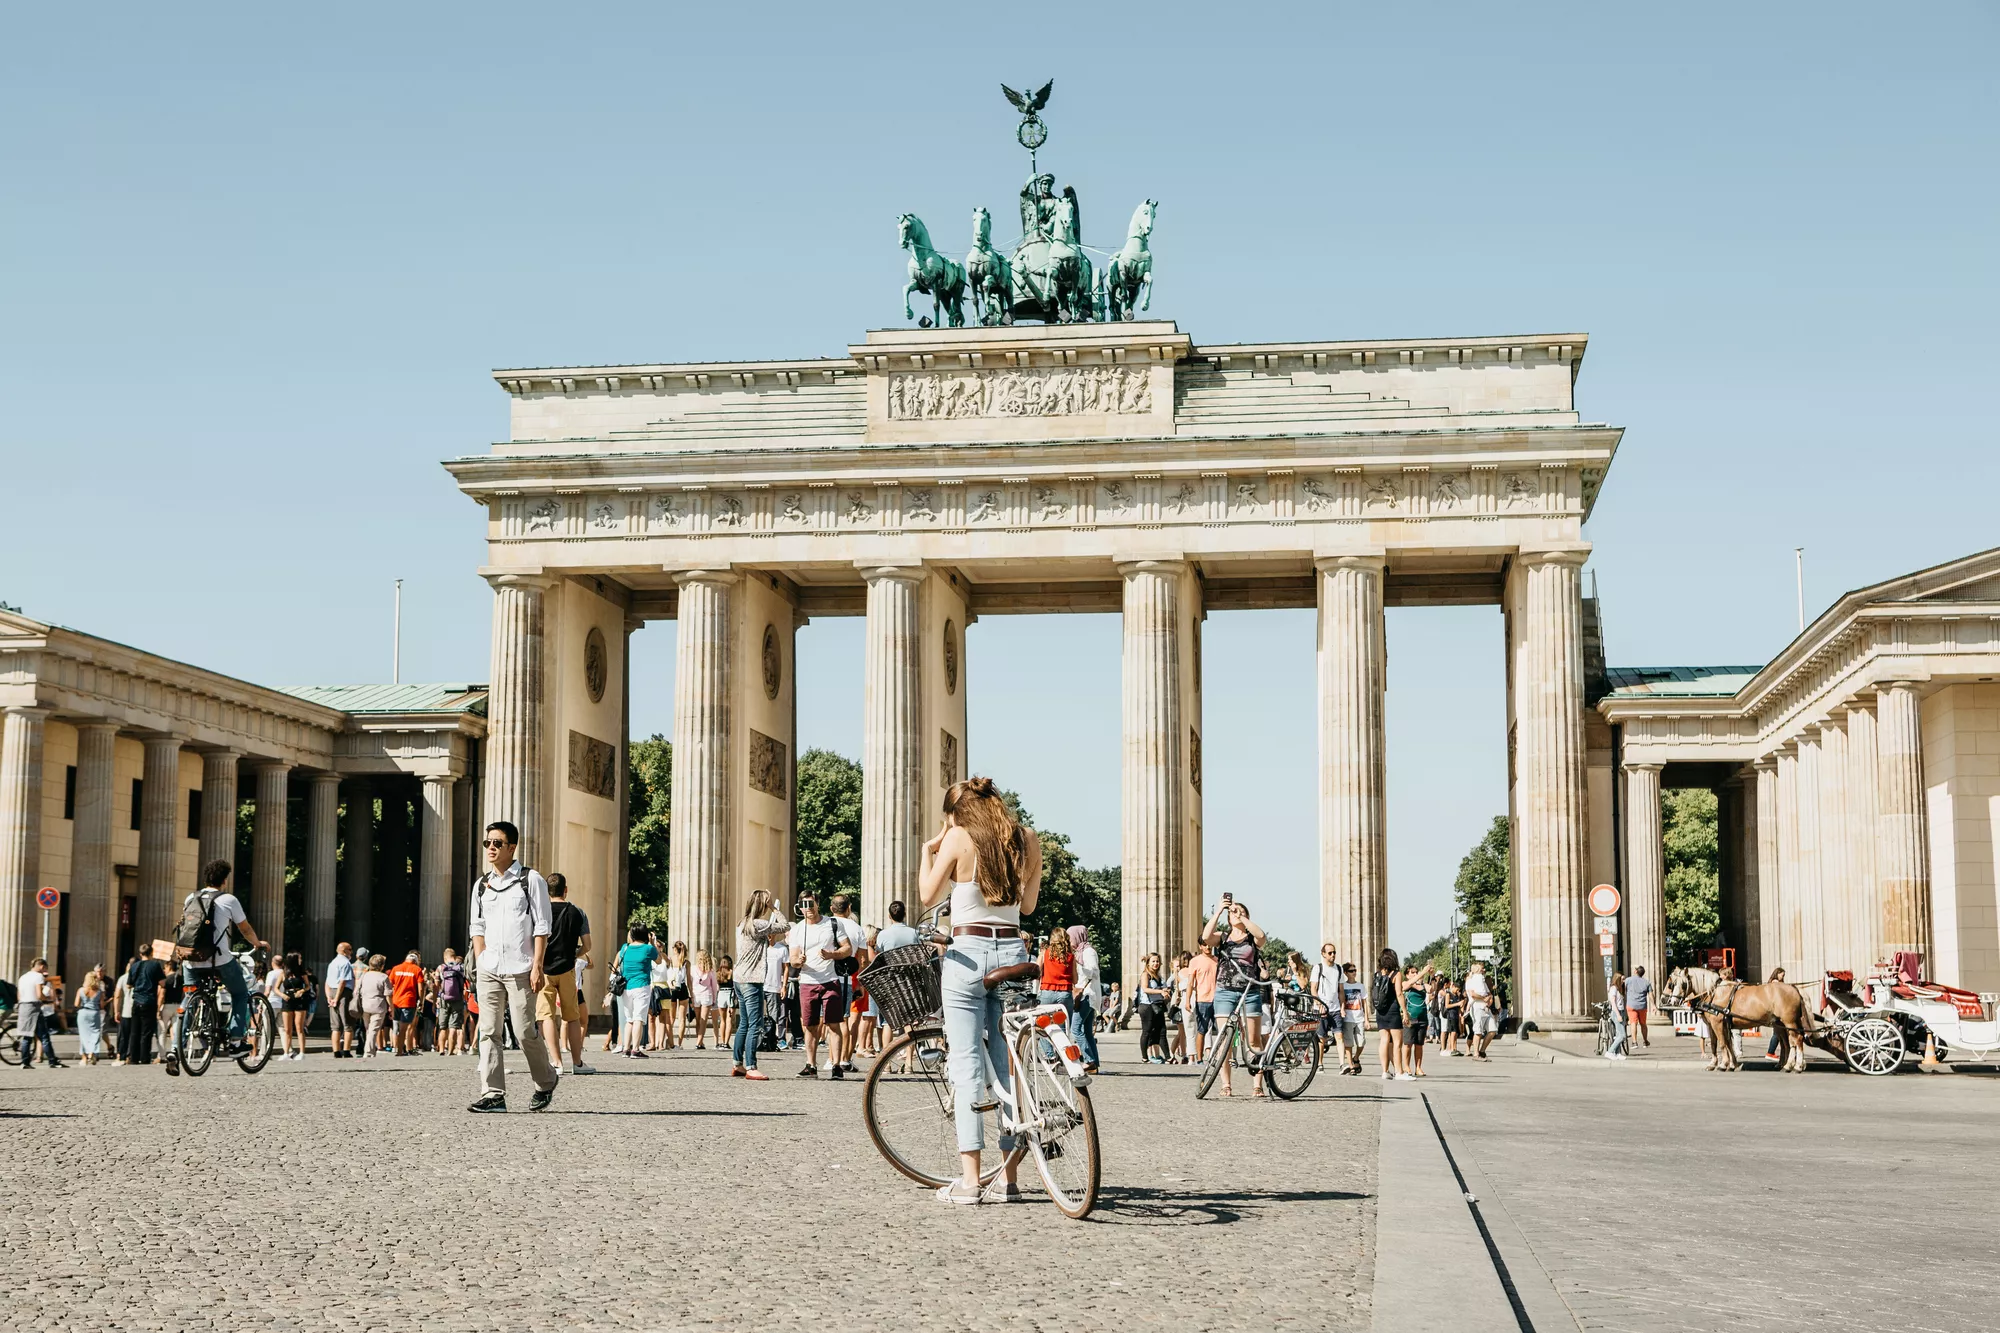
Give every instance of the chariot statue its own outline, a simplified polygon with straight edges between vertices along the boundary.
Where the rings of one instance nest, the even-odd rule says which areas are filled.
[[[959,327],[965,323],[964,302],[969,295],[975,318],[983,325],[1010,324],[1024,318],[1052,324],[1129,319],[1149,308],[1153,284],[1150,242],[1158,201],[1147,199],[1134,211],[1123,246],[1116,252],[1095,251],[1104,261],[1094,266],[1083,238],[1080,199],[1073,185],[1057,190],[1055,176],[1039,170],[1037,151],[1047,140],[1047,128],[1038,113],[1048,104],[1053,81],[1027,94],[1002,84],[1004,94],[1022,116],[1016,140],[1030,152],[1030,176],[1018,195],[1021,238],[1004,256],[991,241],[991,214],[984,206],[973,210],[973,245],[962,266],[934,250],[923,223],[911,213],[899,217],[899,241],[911,254],[905,291],[905,318],[914,317],[909,298],[919,292],[933,297],[933,312],[920,324]]]

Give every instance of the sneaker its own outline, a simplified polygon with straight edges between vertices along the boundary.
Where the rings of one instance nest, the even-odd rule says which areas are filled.
[[[1407,1073],[1398,1073],[1394,1075],[1394,1081],[1414,1081],[1414,1076]]]
[[[831,1068],[830,1075],[832,1079],[839,1080],[844,1079],[845,1069],[842,1065],[836,1064]]]
[[[1001,1176],[996,1175],[980,1193],[980,1203],[1000,1204],[1026,1203],[1026,1199],[1018,1184],[1007,1184]]]
[[[170,1076],[179,1076],[180,1072],[177,1057],[171,1054],[163,1058],[161,1062],[166,1073]],[[32,1067],[31,1064],[24,1067]]]
[[[797,1076],[803,1078],[816,1078],[819,1072],[817,1065],[812,1064],[808,1064],[800,1070]]]
[[[474,1113],[504,1113],[506,1109],[506,1100],[503,1093],[486,1093],[467,1107],[468,1111]]]
[[[768,1076],[756,1069],[751,1069],[745,1072],[744,1077],[747,1081],[769,1081]]]
[[[935,1197],[941,1202],[958,1205],[977,1205],[983,1201],[983,1191],[979,1190],[967,1191],[963,1190],[963,1182],[955,1180],[939,1188],[935,1193]]]
[[[1385,1071],[1379,1076],[1385,1081],[1390,1080],[1397,1076],[1389,1072]]]
[[[529,1108],[530,1112],[539,1112],[547,1109],[551,1103],[556,1089],[553,1084],[550,1088],[537,1090],[530,1099]]]
[[[627,1053],[633,1058],[638,1059],[647,1059],[648,1057],[646,1052],[642,1050],[634,1050]]]
[[[594,1067],[586,1063],[579,1063],[571,1068],[570,1072],[575,1075],[591,1075],[597,1072]]]

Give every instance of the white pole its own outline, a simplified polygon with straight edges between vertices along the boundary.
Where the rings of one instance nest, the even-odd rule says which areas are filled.
[[[394,629],[392,656],[392,683],[400,684],[401,593],[403,580],[399,578],[395,580]]]
[[[1803,546],[1795,547],[1795,574],[1798,630],[1802,634],[1806,624],[1804,613],[1803,586]]]

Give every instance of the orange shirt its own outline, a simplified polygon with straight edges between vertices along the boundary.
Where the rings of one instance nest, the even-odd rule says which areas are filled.
[[[1076,979],[1076,965],[1074,955],[1059,960],[1051,953],[1045,951],[1042,957],[1040,984],[1039,989],[1043,991],[1073,991]]]
[[[397,1008],[413,1008],[418,1004],[424,972],[420,965],[406,961],[391,969],[388,974],[391,985],[391,1005]]]
[[[1216,959],[1210,955],[1197,954],[1191,961],[1189,970],[1196,1001],[1200,1003],[1210,1003],[1214,1000],[1217,981],[1218,965]]]

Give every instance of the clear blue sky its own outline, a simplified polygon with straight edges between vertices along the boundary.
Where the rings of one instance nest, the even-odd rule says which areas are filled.
[[[489,614],[478,513],[436,464],[505,434],[495,366],[835,354],[868,327],[900,323],[896,213],[956,220],[981,201],[1001,215],[1024,172],[999,84],[1056,79],[1044,160],[1101,221],[1158,197],[1156,305],[1200,342],[1588,331],[1578,406],[1629,431],[1590,528],[1614,663],[1765,661],[1793,634],[1792,546],[1808,547],[1808,614],[1849,588],[1998,543],[1995,448],[1996,10],[1978,5],[1082,6],[960,14],[953,6],[33,6],[12,12],[1,44],[0,490],[8,519],[0,597],[38,615],[267,683],[380,679],[388,672],[390,580],[406,577],[405,678],[484,680]],[[1311,614],[1215,615],[1207,640],[1207,874],[1296,941],[1315,934]],[[1409,948],[1442,929],[1455,862],[1505,800],[1498,611],[1478,608],[1390,612],[1391,940]],[[971,755],[1097,863],[1117,859],[1117,624],[1111,617],[988,619],[970,632]],[[803,631],[803,742],[859,751],[860,625],[826,620]],[[670,729],[672,627],[639,635],[635,728]]]

